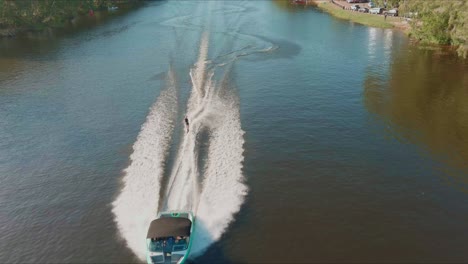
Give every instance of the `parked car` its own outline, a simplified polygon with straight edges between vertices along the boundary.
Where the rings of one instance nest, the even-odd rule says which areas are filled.
[[[370,14],[381,14],[383,12],[383,8],[379,8],[380,7],[376,8],[371,8],[369,11]]]
[[[395,8],[390,10],[387,12],[387,15],[392,16],[398,16],[398,9]]]
[[[375,4],[373,2],[369,2],[368,5],[370,8],[374,8],[375,6]]]
[[[361,8],[360,7],[359,5],[352,5],[351,8],[351,10],[356,11],[357,11]]]
[[[406,18],[407,21],[411,21],[414,18],[418,17],[418,13],[416,12],[410,12],[401,14],[398,15],[403,17]]]
[[[347,0],[348,3],[363,3],[367,2],[367,0]]]
[[[364,7],[363,7],[358,10],[359,12],[368,13],[369,11],[369,9]]]

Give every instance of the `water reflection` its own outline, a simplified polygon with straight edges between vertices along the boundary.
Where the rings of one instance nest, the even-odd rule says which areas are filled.
[[[394,35],[393,37],[394,30],[388,29],[386,30],[384,30],[384,37],[383,41],[384,47],[384,51],[385,59],[389,61],[393,48]]]
[[[376,58],[375,57],[377,42],[378,33],[379,29],[371,27],[369,27],[368,34],[369,39],[368,40],[368,54],[370,59]]]
[[[379,119],[384,121],[389,135],[400,140],[418,144],[423,147],[424,151],[449,165],[445,172],[451,176],[450,181],[454,180],[458,186],[465,190],[468,185],[468,76],[468,64],[451,55],[438,53],[433,51],[424,51],[413,48],[407,48],[392,53],[393,57],[389,66],[389,77],[384,79],[377,71],[367,70],[364,86],[365,107]]]
[[[314,6],[316,5],[315,2],[310,2],[312,1],[307,2],[307,5],[301,4],[295,4],[294,1],[288,0],[273,0],[273,2],[275,5],[277,7],[282,10],[284,10],[290,12],[297,12],[298,10],[302,10],[308,7],[309,6]]]
[[[16,58],[20,57],[30,59],[36,55],[47,54],[58,48],[63,37],[75,34],[84,33],[93,37],[98,37],[107,36],[119,33],[127,29],[136,23],[133,23],[119,27],[106,30],[99,30],[97,26],[109,23],[118,18],[129,14],[142,5],[131,5],[127,6],[123,5],[116,11],[96,11],[92,17],[85,15],[79,16],[68,22],[61,28],[49,28],[42,31],[34,32],[28,32],[20,33],[16,38],[6,38],[0,39],[0,58]],[[88,31],[91,29],[97,29],[94,31]],[[108,24],[108,28],[113,26]]]
[[[92,17],[86,15],[77,17],[65,24],[63,28],[51,28],[36,32],[24,32],[13,38],[0,38],[0,86],[0,93],[5,91],[8,87],[4,83],[20,79],[21,72],[34,71],[43,68],[45,64],[49,64],[56,65],[59,60],[59,54],[60,49],[67,49],[72,50],[83,43],[83,41],[89,41],[98,38],[108,38],[127,30],[136,25],[137,22],[132,21],[122,24],[122,20],[117,19],[130,14],[142,5],[122,5],[118,10],[113,12],[103,11],[96,11]],[[65,44],[67,37],[71,37],[66,46]],[[98,27],[101,25],[107,25],[104,27]],[[111,21],[115,21],[114,25]],[[152,5],[157,5],[157,2]]]
[[[382,50],[384,57],[385,61],[389,60],[393,49],[393,45],[395,41],[394,34],[394,30],[388,29],[382,29],[370,27],[368,29],[367,51],[369,59],[372,60],[379,58],[379,52],[381,52],[380,45],[384,49]]]

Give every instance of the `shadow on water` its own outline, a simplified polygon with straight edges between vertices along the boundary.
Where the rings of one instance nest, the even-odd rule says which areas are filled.
[[[221,246],[220,247],[220,242],[215,242],[209,246],[203,254],[190,260],[186,263],[194,264],[195,263],[233,263],[229,259],[224,253]],[[205,225],[201,222],[196,222],[196,233],[203,234],[199,236],[205,236],[205,234],[209,234],[209,231]],[[214,241],[204,241],[201,243],[211,243]],[[197,239],[194,240],[197,242]]]
[[[274,45],[274,49],[270,53],[268,57],[261,53],[257,54],[261,56],[255,56],[251,58],[247,57],[246,61],[247,60],[258,61],[276,59],[290,59],[300,54],[302,47],[298,44],[288,40],[282,39],[275,39],[264,37],[266,36],[252,35],[266,42],[270,42]]]
[[[167,75],[167,72],[165,71],[157,73],[156,74],[152,76],[149,80],[154,81],[160,81],[165,79]]]
[[[369,112],[373,114],[377,120],[383,122],[387,135],[404,143],[415,143],[437,159],[442,161],[451,168],[441,168],[449,177],[445,180],[466,192],[468,191],[468,180],[466,172],[468,172],[468,104],[468,89],[468,63],[450,54],[431,50],[421,50],[414,47],[396,52],[393,56],[393,60],[389,68],[389,78],[387,79],[371,68],[367,69],[364,85],[364,103]]]
[[[220,238],[216,241],[203,241],[203,243],[210,245],[202,254],[192,259],[189,259],[188,263],[192,264],[199,263],[225,263],[229,264],[238,263],[245,263],[241,260],[237,259],[233,260],[232,257],[227,255],[226,250],[229,246],[227,242],[232,235],[230,231],[235,230],[244,223],[243,218],[239,216],[244,212],[246,207],[246,203],[244,203],[238,213],[233,216],[234,221],[230,224]],[[196,222],[196,229],[199,236],[205,237],[205,235],[210,233],[206,226],[201,222]]]

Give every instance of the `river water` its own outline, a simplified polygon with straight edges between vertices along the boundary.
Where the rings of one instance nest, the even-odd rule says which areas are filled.
[[[197,263],[235,262],[468,262],[468,64],[441,50],[416,48],[402,32],[372,28],[334,18],[313,8],[291,8],[281,2],[261,1],[164,1],[112,16],[99,14],[71,30],[39,36],[0,40],[0,262],[144,262],[144,239],[149,221],[161,210],[186,209],[196,212],[197,226],[191,260]],[[186,114],[191,122],[187,134],[182,122]]]

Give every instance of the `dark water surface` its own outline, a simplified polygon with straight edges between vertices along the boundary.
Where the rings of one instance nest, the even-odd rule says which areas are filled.
[[[187,2],[148,3],[145,7],[99,22],[95,26],[54,37],[7,39],[0,40],[0,262],[139,262],[119,233],[111,206],[121,190],[122,171],[129,165],[132,147],[151,107],[164,87],[164,78],[171,64],[177,74],[181,101],[186,101],[191,88],[189,70],[197,60],[202,32],[210,32],[208,59],[216,62],[234,50],[237,56],[227,81],[238,96],[240,122],[245,133],[243,173],[249,191],[241,208],[219,240],[211,245],[203,255],[193,258],[198,262],[468,262],[468,65],[447,52],[416,49],[401,32],[367,27],[336,19],[315,9],[288,9],[269,1]],[[178,116],[182,118],[185,107],[182,102]],[[263,52],[247,52],[253,47]],[[176,129],[183,129],[177,120]]]

